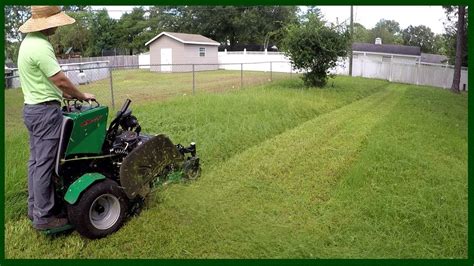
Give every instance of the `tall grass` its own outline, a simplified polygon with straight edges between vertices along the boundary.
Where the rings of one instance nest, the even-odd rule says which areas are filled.
[[[323,89],[302,89],[301,81],[293,80],[218,94],[200,93],[194,97],[184,96],[163,102],[144,101],[132,106],[145,132],[168,134],[176,142],[196,141],[204,169],[201,178],[189,184],[176,184],[162,189],[149,197],[146,208],[139,216],[132,219],[118,232],[104,239],[91,241],[80,238],[77,233],[52,239],[33,232],[26,217],[26,165],[27,147],[20,124],[16,132],[6,132],[6,257],[11,258],[298,258],[461,258],[467,256],[467,97],[435,89],[403,85],[389,85],[385,81],[337,77],[333,86]],[[16,95],[6,95],[12,104],[19,102]]]

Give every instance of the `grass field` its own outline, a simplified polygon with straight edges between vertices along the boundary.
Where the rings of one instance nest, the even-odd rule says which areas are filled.
[[[83,239],[76,233],[55,238],[46,237],[33,231],[26,217],[26,161],[28,156],[27,135],[21,120],[21,93],[17,90],[6,91],[6,130],[5,253],[7,258],[467,258],[467,94],[455,95],[445,90],[357,78],[339,77],[326,89],[303,89],[299,79],[284,80],[261,86],[247,86],[245,90],[230,90],[219,93],[205,93],[215,87],[214,77],[200,77],[209,80],[209,87],[202,81],[202,92],[193,97],[152,97],[134,102],[133,109],[145,132],[167,134],[176,142],[196,141],[203,168],[202,177],[191,183],[173,184],[159,190],[149,197],[145,210],[137,217],[130,219],[122,229],[107,238],[94,241]],[[124,73],[116,73],[117,78],[139,83],[142,79],[125,78]],[[142,97],[141,92],[130,91],[129,97]],[[99,90],[96,84],[87,86],[89,91]]]

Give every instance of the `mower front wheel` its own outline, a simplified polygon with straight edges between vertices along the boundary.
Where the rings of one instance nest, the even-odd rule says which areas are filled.
[[[119,187],[115,181],[109,179],[105,179],[89,187],[82,195],[76,204],[72,205],[68,205],[68,216],[70,222],[80,234],[88,238],[93,239],[104,237],[118,230],[122,225],[126,216],[128,206],[126,196],[123,191]]]

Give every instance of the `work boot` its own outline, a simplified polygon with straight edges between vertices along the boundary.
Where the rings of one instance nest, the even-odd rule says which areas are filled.
[[[52,217],[47,223],[43,224],[37,224],[33,225],[34,228],[38,230],[46,230],[51,229],[60,228],[68,224],[68,219],[64,218],[60,218]]]

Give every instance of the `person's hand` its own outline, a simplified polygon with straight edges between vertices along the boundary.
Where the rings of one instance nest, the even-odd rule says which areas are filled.
[[[83,99],[80,100],[84,100],[89,101],[91,100],[95,100],[95,95],[88,93],[83,93]]]
[[[68,94],[63,92],[63,98],[69,100],[71,100],[75,98],[73,97],[72,96]]]

